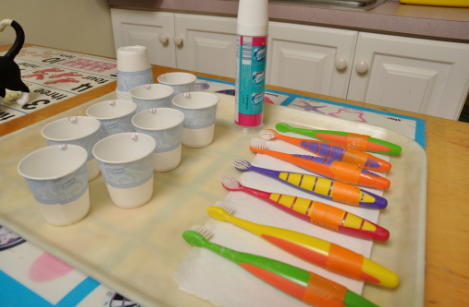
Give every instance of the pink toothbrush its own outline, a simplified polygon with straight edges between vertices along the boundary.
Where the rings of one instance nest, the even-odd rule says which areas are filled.
[[[293,196],[266,192],[247,187],[240,184],[235,177],[229,174],[222,174],[220,177],[223,185],[227,190],[234,191],[242,191],[265,201],[291,215],[323,228],[340,233],[357,237],[364,239],[380,241],[387,241],[389,237],[389,231],[382,227],[344,210],[320,202]]]

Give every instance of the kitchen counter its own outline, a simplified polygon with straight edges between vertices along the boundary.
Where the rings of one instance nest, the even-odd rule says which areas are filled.
[[[459,8],[424,6],[404,4],[389,1],[367,12],[362,11],[342,10],[281,3],[269,3],[269,17],[271,21],[305,23],[319,26],[336,27],[362,31],[383,33],[462,42],[469,42],[469,8]],[[238,2],[230,0],[162,0],[158,1],[140,0],[107,0],[109,5],[114,8],[164,10],[168,10],[186,13],[200,13],[237,16]]]
[[[426,252],[425,303],[427,307],[465,306],[469,305],[469,242],[469,227],[467,221],[469,214],[469,201],[467,195],[469,184],[469,124],[415,113],[402,111],[353,101],[273,86],[267,86],[267,88],[316,98],[332,100],[352,106],[360,106],[382,111],[406,115],[424,119],[426,123],[426,151],[428,159],[427,206]],[[116,90],[116,82],[109,84],[81,95],[50,106],[0,125],[1,131],[6,134],[22,128]],[[181,70],[173,68],[154,66],[152,70],[155,77],[162,74]],[[193,73],[198,76],[233,82],[232,78],[221,77],[198,73]],[[0,47],[0,51],[8,50],[10,45]]]

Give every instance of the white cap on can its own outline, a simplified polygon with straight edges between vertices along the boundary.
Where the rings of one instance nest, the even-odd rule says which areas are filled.
[[[237,24],[237,34],[239,35],[255,37],[264,36],[268,35],[268,0],[240,0],[239,3],[238,15]]]

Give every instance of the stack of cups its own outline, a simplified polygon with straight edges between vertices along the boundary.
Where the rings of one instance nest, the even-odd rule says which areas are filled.
[[[116,92],[118,99],[127,100],[132,100],[130,94],[130,90],[138,86],[146,84],[151,84],[154,82],[149,59],[146,47],[142,46],[128,46],[126,47],[122,47],[117,50],[117,74],[118,76]]]

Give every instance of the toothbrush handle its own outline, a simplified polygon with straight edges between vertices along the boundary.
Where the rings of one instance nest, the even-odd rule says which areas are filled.
[[[277,138],[305,149],[324,158],[343,162],[359,166],[360,168],[365,169],[379,171],[389,171],[392,165],[388,162],[356,149],[343,147],[339,146],[335,146],[325,142],[296,138],[283,135],[277,134]]]
[[[400,154],[401,150],[401,147],[395,144],[389,142],[364,135],[336,131],[320,130],[309,130],[313,133],[307,134],[322,141],[336,144],[347,147],[370,152],[386,154]]]
[[[230,216],[227,221],[259,236],[274,245],[302,259],[331,271],[354,279],[366,281],[388,287],[393,287],[397,286],[398,278],[396,274],[359,254],[340,246],[318,238],[290,230],[258,224],[242,219]],[[368,271],[363,272],[361,268],[368,268]]]
[[[382,227],[348,212],[343,210],[323,203],[289,195],[270,193],[242,186],[242,190],[265,201],[289,214],[315,225],[333,231],[369,240],[386,241],[389,239],[389,231]]]
[[[289,208],[282,204],[278,202],[272,200],[272,193],[270,193],[258,190],[243,186],[242,189],[243,191],[259,198],[271,204],[277,208],[289,214],[308,222],[310,222],[310,218],[306,215]]]
[[[360,296],[348,290],[343,286],[320,276],[285,263],[268,258],[247,253],[235,251],[207,241],[204,246],[227,259],[238,264],[247,271],[270,285],[311,306],[324,307],[348,306],[377,307],[377,306]]]
[[[283,172],[251,166],[250,170],[254,171],[282,182],[290,186],[310,194],[323,198],[354,206],[357,206],[376,209],[383,209],[387,207],[387,200],[381,197],[365,191],[357,187],[328,179],[299,173]]]
[[[331,179],[340,181],[347,184],[367,186],[368,187],[380,189],[388,189],[390,185],[390,181],[387,179],[378,175],[365,170],[360,169],[358,166],[332,160],[316,157],[304,155],[293,155],[275,151],[265,149],[260,152],[288,162],[307,170],[321,175]]]

